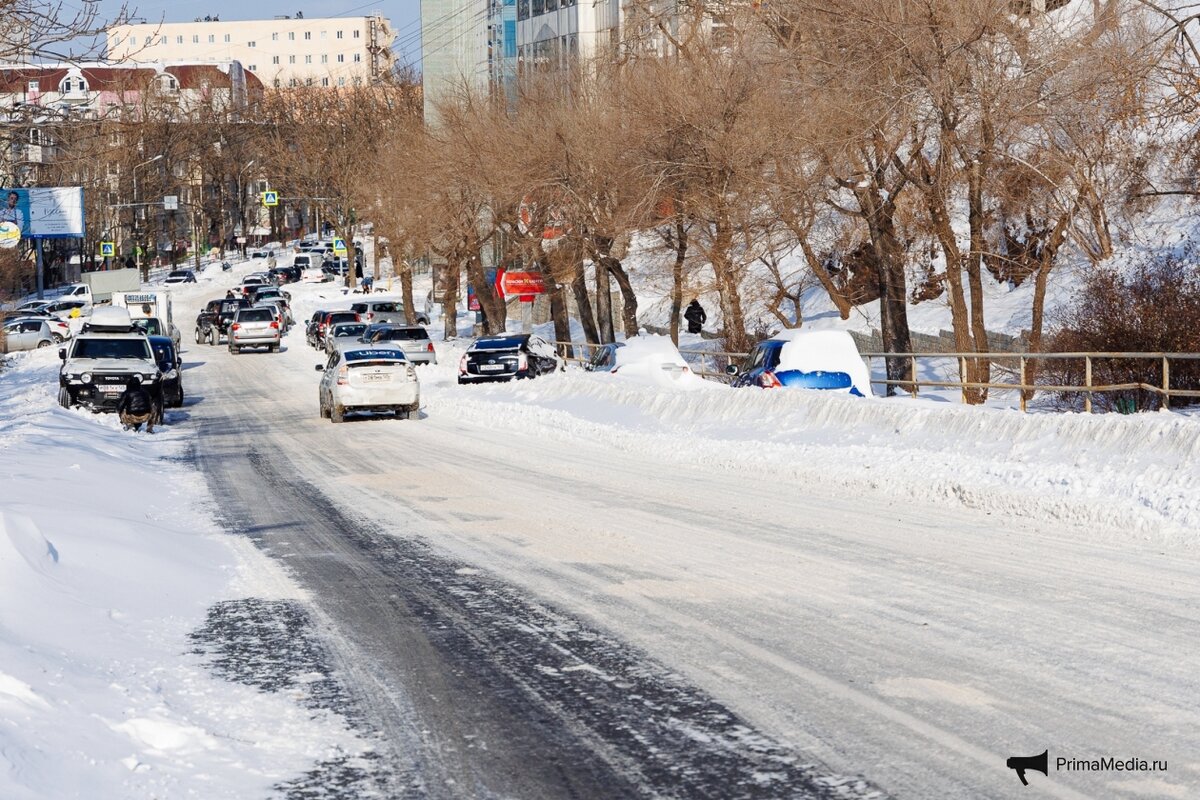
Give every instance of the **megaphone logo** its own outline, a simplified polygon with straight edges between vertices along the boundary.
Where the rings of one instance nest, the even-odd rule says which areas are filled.
[[[1048,750],[1041,754],[1033,756],[1017,757],[1008,757],[1006,764],[1007,767],[1015,770],[1023,785],[1028,785],[1025,774],[1025,770],[1032,770],[1040,772],[1044,775],[1048,775]]]

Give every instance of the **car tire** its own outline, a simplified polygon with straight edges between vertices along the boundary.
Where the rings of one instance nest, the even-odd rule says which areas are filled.
[[[64,342],[64,337],[57,333],[52,333],[52,339],[55,344],[60,344]]]
[[[58,399],[59,404],[64,408],[70,408],[72,404],[70,394],[66,387],[60,387]]]
[[[194,336],[195,344],[199,345],[203,343],[204,336],[203,336],[199,327],[197,327],[194,332]]]
[[[335,424],[344,422],[345,409],[341,406],[334,405],[330,410],[330,421]]]
[[[50,346],[53,342],[49,340],[42,340],[38,342],[37,348],[40,349]]]
[[[212,326],[209,330],[209,344],[212,346],[219,346],[219,341],[220,335],[218,329]]]

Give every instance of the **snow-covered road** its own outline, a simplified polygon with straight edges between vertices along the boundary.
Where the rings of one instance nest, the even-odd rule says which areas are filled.
[[[453,385],[450,347],[441,366],[421,371],[426,412],[422,421],[362,420],[334,426],[317,415],[315,356],[297,327],[282,354],[229,355],[225,349],[192,345],[184,358],[201,364],[187,373],[201,464],[234,525],[249,532],[311,591],[344,671],[393,746],[397,772],[447,796],[622,796],[640,791],[677,796],[807,796],[837,784],[858,795],[874,787],[897,797],[1190,797],[1200,793],[1200,560],[1178,537],[1128,536],[1116,529],[985,510],[938,502],[906,502],[884,482],[876,489],[787,478],[769,470],[714,468],[679,458],[626,419],[583,426],[592,438],[564,435],[561,414],[524,414],[511,393]],[[1167,760],[1165,773],[1056,772],[1059,757],[1082,759],[1112,757]],[[1050,750],[1051,774],[1022,791],[1005,759]],[[298,287],[297,318],[312,306],[317,289]],[[863,776],[867,787],[836,776]]]

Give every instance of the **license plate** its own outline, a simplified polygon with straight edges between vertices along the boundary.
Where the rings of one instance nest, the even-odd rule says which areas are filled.
[[[101,393],[106,394],[122,394],[126,388],[121,385],[99,385],[98,388]]]
[[[390,374],[380,373],[370,373],[368,374],[364,374],[362,377],[365,382],[385,382],[390,381],[392,376]]]
[[[504,370],[504,365],[494,365],[488,364],[486,365],[481,365],[480,368],[481,371],[487,371],[491,372]]]

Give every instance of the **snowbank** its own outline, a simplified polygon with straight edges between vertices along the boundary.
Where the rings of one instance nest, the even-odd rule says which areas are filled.
[[[1193,545],[1200,518],[1200,420],[1170,413],[1135,415],[1032,414],[903,398],[858,398],[838,393],[725,388],[697,395],[661,391],[577,371],[518,384],[458,388],[426,371],[422,377],[426,413],[510,429],[515,435],[572,441],[593,441],[662,461],[738,471],[781,482],[781,492],[803,491],[849,493],[878,492],[936,513],[941,504],[965,505],[993,512],[1094,526],[1094,538],[1119,539],[1129,536]]]
[[[277,567],[244,539],[223,535],[213,521],[206,486],[186,458],[191,435],[185,424],[162,425],[154,435],[123,432],[114,416],[61,409],[56,402],[58,362],[52,349],[12,359],[0,372],[0,562],[0,784],[0,798],[264,797],[273,785],[304,772],[334,752],[354,752],[362,746],[336,717],[304,707],[283,694],[267,694],[214,677],[200,656],[190,654],[188,635],[204,621],[211,606],[226,597],[296,597],[294,588]],[[170,412],[168,422],[183,423],[187,410]]]

